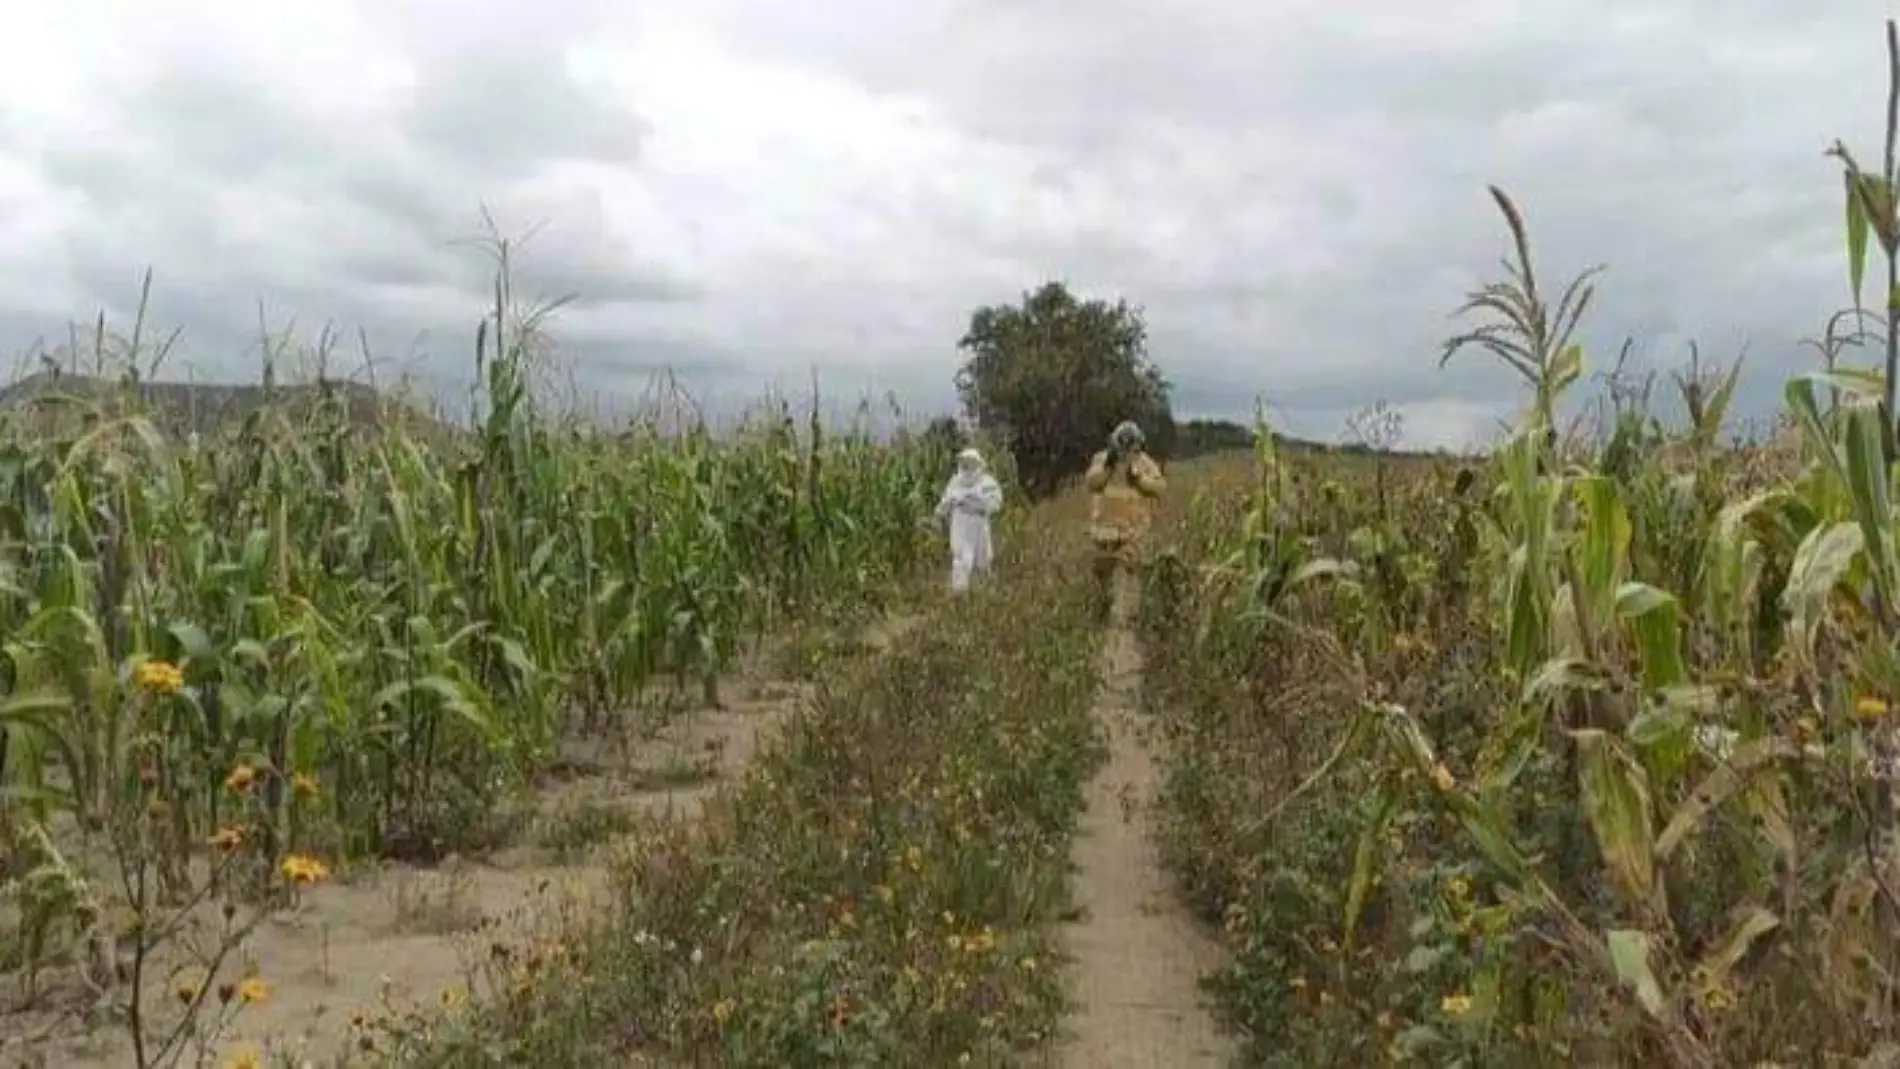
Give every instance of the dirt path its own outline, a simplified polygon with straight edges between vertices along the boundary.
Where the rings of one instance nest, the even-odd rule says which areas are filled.
[[[1053,1060],[1058,1067],[1190,1069],[1231,1064],[1233,1046],[1216,1028],[1199,989],[1199,979],[1219,962],[1217,948],[1178,901],[1161,864],[1146,818],[1160,777],[1135,715],[1142,657],[1135,637],[1126,625],[1133,596],[1126,588],[1117,591],[1115,620],[1104,648],[1097,715],[1110,736],[1111,757],[1087,790],[1087,807],[1074,850],[1080,917],[1067,934],[1077,1008]]]
[[[727,707],[691,709],[674,717],[650,737],[564,744],[565,778],[542,786],[523,841],[481,859],[450,859],[437,866],[385,865],[349,873],[307,892],[298,908],[264,920],[224,971],[235,976],[250,966],[271,985],[268,999],[236,1016],[216,1043],[214,1065],[240,1051],[269,1045],[300,1063],[327,1065],[350,1043],[353,1016],[383,1008],[426,1007],[462,996],[473,967],[497,944],[516,945],[552,930],[605,886],[609,850],[643,816],[695,819],[707,798],[738,778],[763,743],[807,696],[812,686],[751,674],[721,684]],[[77,1001],[24,1013],[6,1013],[12,978],[0,976],[0,1069],[117,1069],[130,1064],[130,1043],[121,1025],[79,1020]],[[918,621],[905,616],[875,625],[861,640],[868,652],[880,653]],[[162,1004],[169,981],[159,976],[148,990]]]

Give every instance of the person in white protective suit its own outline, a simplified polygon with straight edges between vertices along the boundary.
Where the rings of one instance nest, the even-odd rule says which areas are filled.
[[[993,556],[990,525],[991,519],[1002,507],[1002,490],[997,480],[988,473],[982,455],[974,449],[965,449],[958,455],[956,472],[949,481],[937,506],[936,515],[939,520],[947,519],[951,556],[951,589],[956,592],[967,591],[974,576],[988,574]]]

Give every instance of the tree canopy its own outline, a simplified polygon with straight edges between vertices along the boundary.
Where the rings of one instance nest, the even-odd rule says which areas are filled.
[[[1024,490],[1033,498],[1051,495],[1067,478],[1081,473],[1116,423],[1133,418],[1147,434],[1149,451],[1167,458],[1174,433],[1168,383],[1146,353],[1147,332],[1141,312],[1124,301],[1078,300],[1063,283],[1052,282],[1024,295],[1019,304],[978,307],[959,346],[968,356],[956,379],[959,394],[967,413],[983,430],[1010,449]]]

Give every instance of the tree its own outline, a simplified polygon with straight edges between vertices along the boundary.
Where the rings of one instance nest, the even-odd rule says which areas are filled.
[[[1024,295],[1020,305],[983,306],[975,311],[958,348],[969,355],[957,377],[957,389],[967,413],[982,430],[1009,449],[1025,492],[1034,499],[1053,494],[1066,478],[1080,474],[1117,422],[1132,418],[1147,432],[1150,452],[1167,458],[1175,431],[1169,401],[1170,386],[1146,354],[1146,328],[1140,311],[1124,301],[1077,300],[1063,283],[1052,282]]]
[[[1251,427],[1227,420],[1191,419],[1175,424],[1171,458],[1178,461],[1217,453],[1252,450],[1255,442],[1255,433]]]

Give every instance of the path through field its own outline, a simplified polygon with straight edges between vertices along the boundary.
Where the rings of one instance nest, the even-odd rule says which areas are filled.
[[[1068,933],[1077,1008],[1055,1062],[1060,1067],[1187,1069],[1230,1064],[1230,1043],[1216,1028],[1200,992],[1199,979],[1217,963],[1217,949],[1178,900],[1163,869],[1146,818],[1156,793],[1160,776],[1136,716],[1142,654],[1128,622],[1134,593],[1125,586],[1117,590],[1113,622],[1104,648],[1097,716],[1110,738],[1111,758],[1089,787],[1086,810],[1074,852],[1080,918]]]

